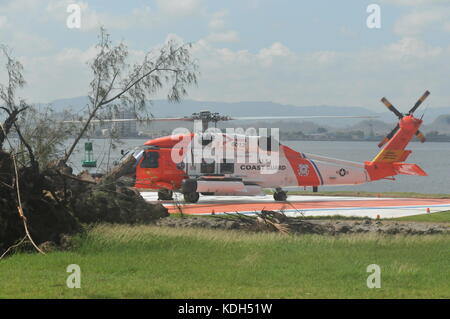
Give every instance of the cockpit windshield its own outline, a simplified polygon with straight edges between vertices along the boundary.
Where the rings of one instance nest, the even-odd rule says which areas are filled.
[[[144,152],[144,157],[142,161],[140,166],[143,168],[158,168],[159,166],[159,153],[157,152]]]

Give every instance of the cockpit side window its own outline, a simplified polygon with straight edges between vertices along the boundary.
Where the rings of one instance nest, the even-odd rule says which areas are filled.
[[[140,166],[143,168],[158,168],[159,166],[159,153],[157,152],[145,152],[144,155],[144,157],[142,161]]]

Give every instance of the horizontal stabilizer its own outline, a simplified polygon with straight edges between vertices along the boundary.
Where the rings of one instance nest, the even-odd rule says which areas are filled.
[[[392,163],[394,169],[397,174],[407,175],[424,176],[428,176],[426,172],[421,169],[417,164],[401,163],[395,162],[397,163]]]

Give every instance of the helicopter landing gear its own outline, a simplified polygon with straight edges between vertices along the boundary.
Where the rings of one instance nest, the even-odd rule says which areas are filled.
[[[165,189],[162,189],[158,191],[158,200],[173,200],[173,191]]]
[[[281,188],[276,188],[274,193],[273,196],[276,202],[277,201],[286,201],[287,197],[287,192],[282,190]]]
[[[189,192],[187,193],[183,193],[184,199],[185,201],[190,203],[194,203],[198,202],[200,195],[198,192]]]

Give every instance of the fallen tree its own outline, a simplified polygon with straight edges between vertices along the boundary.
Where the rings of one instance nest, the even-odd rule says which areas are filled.
[[[120,180],[134,166],[132,157],[99,180],[95,180],[87,174],[76,176],[67,164],[78,143],[85,135],[93,120],[109,114],[110,110],[121,105],[132,109],[137,117],[144,113],[148,115],[146,100],[165,85],[169,85],[168,100],[178,102],[186,93],[186,86],[196,83],[197,66],[189,55],[189,45],[170,40],[158,49],[147,53],[142,62],[131,66],[127,63],[128,51],[123,43],[113,46],[108,34],[102,27],[97,48],[97,54],[90,66],[93,73],[86,120],[80,120],[81,126],[72,145],[62,155],[59,147],[77,128],[74,124],[69,128],[61,122],[56,124],[51,114],[38,111],[15,95],[25,84],[22,65],[12,57],[8,49],[4,46],[0,48],[6,60],[7,84],[0,84],[0,108],[7,117],[0,125],[0,258],[24,243],[30,243],[41,253],[48,242],[59,245],[69,236],[83,231],[82,223],[151,223],[169,214],[162,205],[147,203],[139,193]],[[13,133],[15,138],[9,138]]]

